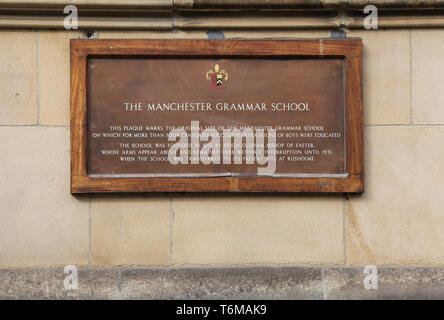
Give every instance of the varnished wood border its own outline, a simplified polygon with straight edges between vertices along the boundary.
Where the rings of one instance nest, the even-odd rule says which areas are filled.
[[[363,192],[364,181],[363,174],[363,118],[362,95],[362,43],[360,39],[346,40],[179,40],[82,40],[72,39],[71,45],[71,193],[140,192],[293,192],[356,193]],[[346,165],[349,176],[345,178],[305,178],[283,177],[195,177],[105,178],[88,178],[86,162],[87,122],[86,76],[88,56],[158,56],[240,56],[257,57],[264,56],[319,57],[341,57],[345,59],[346,67]]]

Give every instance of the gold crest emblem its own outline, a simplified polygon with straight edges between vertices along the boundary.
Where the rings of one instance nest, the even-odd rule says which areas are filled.
[[[216,89],[220,89],[224,88],[223,83],[228,80],[228,74],[225,70],[221,70],[219,65],[217,63],[212,71],[211,68],[206,74],[206,79],[212,83],[209,86],[209,88]]]

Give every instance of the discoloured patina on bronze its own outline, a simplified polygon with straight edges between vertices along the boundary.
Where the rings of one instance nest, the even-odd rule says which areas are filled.
[[[228,175],[257,174],[257,167],[263,167],[256,161],[248,162],[246,158],[239,164],[224,164],[223,159],[218,163],[181,164],[173,165],[167,159],[169,147],[168,134],[172,127],[189,127],[192,121],[198,121],[201,131],[213,127],[222,135],[223,128],[251,129],[256,133],[258,128],[263,128],[266,134],[271,127],[276,131],[276,169],[273,175],[331,175],[346,174],[345,158],[344,61],[340,59],[303,59],[273,58],[251,59],[240,58],[220,59],[182,58],[90,58],[88,62],[87,80],[88,84],[88,175],[172,175],[176,174],[205,175],[213,174]],[[201,140],[200,149],[206,143]],[[221,144],[219,156],[223,156]],[[244,156],[247,147],[243,146]]]

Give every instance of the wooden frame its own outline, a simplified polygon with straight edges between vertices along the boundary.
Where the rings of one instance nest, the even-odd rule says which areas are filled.
[[[236,40],[71,40],[71,193],[134,192],[321,192],[329,193],[342,192],[358,193],[363,191],[364,180],[363,173],[363,118],[362,95],[362,43],[360,39],[346,40],[327,40],[246,40],[242,41]],[[339,57],[344,59],[346,64],[346,92],[345,96],[346,124],[346,169],[349,174],[346,178],[328,177],[305,178],[285,177],[151,177],[129,178],[92,178],[87,175],[87,95],[86,88],[87,58],[97,56],[158,56],[248,56],[254,57],[275,56],[298,57]]]

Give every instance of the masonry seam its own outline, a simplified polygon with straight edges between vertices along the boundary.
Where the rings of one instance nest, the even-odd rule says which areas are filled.
[[[344,265],[348,264],[347,263],[347,249],[346,242],[347,238],[346,231],[346,208],[347,204],[345,196],[344,195],[343,204],[343,245],[344,253],[343,251],[344,257]]]
[[[88,197],[88,264],[89,266],[92,265],[92,223],[91,204],[91,197]]]
[[[173,247],[174,242],[173,233],[174,215],[174,211],[173,202],[174,198],[171,198],[170,207],[170,265],[173,265],[173,256],[174,252]]]
[[[176,30],[177,22],[177,18],[176,11],[177,13],[176,7],[175,0],[171,0],[172,10],[171,19],[172,27],[172,31],[178,31]]]
[[[413,117],[413,71],[413,56],[412,37],[412,29],[409,29],[409,46],[410,62],[409,60],[410,66],[410,73],[409,71],[410,77],[410,124],[414,124]]]
[[[364,125],[364,127],[404,127],[408,128],[419,127],[443,127],[444,125],[444,124],[374,124],[372,125]]]
[[[8,125],[2,124],[4,125],[0,125],[0,127],[34,127],[51,128],[69,128],[69,125],[40,125],[36,124],[30,125]]]
[[[326,300],[327,300],[327,294],[325,286],[325,275],[324,268],[321,268],[321,284],[323,295],[323,299]]]
[[[122,281],[121,277],[122,279],[121,273],[122,275],[122,270],[119,266],[118,271],[117,287],[120,294],[122,291]]]
[[[39,75],[39,32],[37,29],[35,35],[36,55],[36,104],[37,110],[36,125],[38,126],[40,123],[40,94]]]
[[[206,269],[274,269],[324,269],[340,270],[344,269],[353,270],[362,270],[367,265],[350,265],[346,266],[342,265],[325,265],[321,266],[317,265],[316,266],[304,265],[222,265],[218,266],[212,265],[176,265],[172,266],[164,265],[142,266],[138,265],[132,266],[125,265],[113,266],[102,266],[86,266],[77,268],[78,270],[87,271],[108,271],[119,270],[123,271],[154,270],[174,270],[193,269],[197,270]],[[378,264],[377,266],[378,270],[386,270],[390,269],[401,270],[418,270],[422,269],[431,270],[444,270],[444,265],[431,266],[409,265],[384,265]],[[57,267],[39,268],[32,267],[28,268],[8,268],[0,269],[0,272],[21,271],[25,272],[38,271],[45,271],[60,270],[61,265]]]

